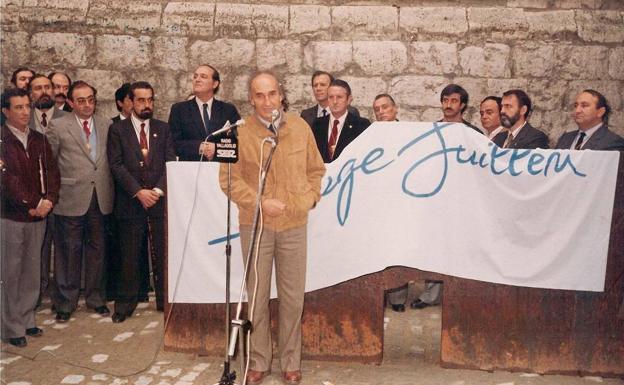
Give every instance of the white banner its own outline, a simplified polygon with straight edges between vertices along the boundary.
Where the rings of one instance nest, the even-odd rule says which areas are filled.
[[[496,283],[530,287],[594,291],[603,291],[619,152],[554,150],[511,150],[498,148],[481,135],[461,124],[393,122],[376,122],[345,149],[339,159],[328,165],[322,185],[322,200],[310,214],[308,229],[308,263],[306,292],[322,288],[395,265],[401,265],[454,276]],[[218,186],[218,163],[171,162],[167,164],[169,224],[169,302],[196,303],[224,302],[225,270],[226,197]],[[232,299],[238,299],[242,274],[242,260],[236,206],[232,204]]]

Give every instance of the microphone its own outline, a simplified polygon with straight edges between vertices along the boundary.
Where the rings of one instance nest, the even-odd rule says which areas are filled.
[[[232,124],[229,120],[228,120],[221,129],[219,129],[213,132],[206,137],[206,140],[211,137],[213,137],[229,131],[233,128],[244,124],[245,123],[244,119],[241,119]]]

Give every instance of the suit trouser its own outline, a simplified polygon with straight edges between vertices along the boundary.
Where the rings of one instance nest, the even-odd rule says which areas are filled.
[[[40,292],[40,297],[43,297],[47,293],[52,294],[54,290],[52,285],[50,285],[50,273],[52,249],[53,245],[54,230],[55,218],[54,214],[51,213],[47,216],[45,233],[41,253],[41,269]]]
[[[43,242],[45,230],[45,221],[29,222],[18,222],[2,218],[1,223],[1,255],[0,259],[1,281],[1,312],[2,338],[13,338],[25,336],[25,330],[36,326],[35,321],[35,312],[40,286],[40,266],[41,246]]]
[[[146,218],[141,219],[123,220],[117,220],[121,255],[118,274],[119,279],[117,287],[117,298],[115,302],[115,312],[130,316],[136,308],[142,285],[142,278],[145,274],[145,264],[142,259],[145,254],[143,250],[147,249],[148,235],[148,227]],[[156,259],[156,264],[153,268],[155,273],[159,278],[155,288],[157,309],[162,310],[164,305],[164,264],[165,238],[165,219],[160,217],[150,219],[154,252]]]
[[[100,211],[95,190],[89,207],[85,214],[81,216],[70,216],[56,215],[55,232],[55,250],[54,267],[55,287],[53,299],[57,312],[73,312],[77,306],[81,283],[82,261],[85,257],[85,300],[88,308],[94,308],[105,305],[105,289],[104,272],[106,261],[106,236],[105,232],[106,224],[106,218]]]
[[[282,371],[300,370],[301,352],[301,322],[304,300],[307,245],[307,225],[298,228],[277,232],[264,228],[260,243],[258,257],[258,286],[252,322],[251,345],[251,369],[265,371],[271,369],[272,353],[272,342],[271,337],[269,304],[272,268],[275,260],[276,281],[279,303],[278,309],[279,315],[278,323],[279,327],[278,336],[278,354]],[[243,255],[246,260],[251,234],[251,226],[240,225],[240,230]],[[255,273],[254,258],[252,258],[247,280],[248,302],[252,303],[255,281]]]

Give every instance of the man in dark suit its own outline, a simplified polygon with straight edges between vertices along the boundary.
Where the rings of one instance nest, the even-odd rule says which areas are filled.
[[[624,151],[624,139],[608,129],[608,120],[611,109],[605,97],[597,91],[590,89],[586,89],[577,96],[574,105],[574,112],[573,117],[578,126],[578,130],[564,133],[559,139],[556,145],[556,149],[595,150],[605,150]]]
[[[110,120],[95,114],[97,90],[84,81],[75,81],[68,91],[68,100],[74,111],[51,121],[46,134],[57,160],[61,176],[61,184],[58,203],[54,209],[55,218],[54,243],[55,247],[54,268],[54,286],[53,302],[57,311],[56,318],[57,322],[68,322],[71,314],[77,307],[81,280],[81,272],[84,268],[86,306],[101,315],[109,315],[109,310],[106,305],[104,278],[104,271],[106,264],[106,221],[113,208],[113,185],[107,158],[106,146]]]
[[[169,119],[169,124],[175,145],[176,152],[181,161],[199,161],[203,153],[204,160],[212,160],[215,150],[215,143],[206,140],[208,135],[224,126],[226,122],[234,123],[240,119],[240,115],[234,105],[213,98],[219,90],[220,82],[220,74],[212,65],[202,64],[194,71],[192,83],[194,98],[174,104],[171,108]]]
[[[66,104],[68,90],[71,85],[71,79],[66,73],[60,72],[53,72],[48,75],[48,77],[52,83],[53,89],[54,98],[57,109],[68,112],[72,112],[72,108],[67,102]]]
[[[468,106],[469,96],[467,91],[462,87],[456,84],[448,84],[442,91],[440,97],[441,106],[443,114],[443,118],[439,122],[451,122],[462,123],[467,126],[480,133],[482,133],[480,129],[463,119],[463,114]]]
[[[359,117],[347,110],[352,100],[351,88],[346,81],[339,79],[335,79],[331,84],[328,90],[328,95],[330,114],[324,117],[316,119],[313,123],[313,131],[319,151],[325,163],[329,163],[338,157],[345,147],[365,130],[370,124],[370,120]]]
[[[328,91],[330,84],[334,81],[334,77],[330,73],[323,71],[315,71],[312,76],[311,83],[314,96],[318,104],[302,111],[300,115],[308,124],[311,128],[313,125],[315,120],[326,116],[330,114]],[[355,107],[349,106],[347,110],[357,117],[360,116],[359,112]]]
[[[507,130],[494,137],[493,142],[499,146],[504,148],[521,149],[549,148],[549,141],[546,134],[530,125],[527,120],[529,115],[532,110],[532,104],[528,95],[523,91],[519,89],[512,89],[503,93],[501,105],[501,123]]]
[[[108,153],[111,171],[115,181],[115,215],[119,229],[119,238],[121,254],[120,276],[112,322],[117,323],[122,322],[133,313],[137,305],[140,288],[141,265],[140,261],[141,249],[148,243],[154,272],[157,310],[164,310],[164,275],[165,221],[166,161],[175,161],[175,151],[168,124],[159,120],[153,119],[154,93],[152,86],[148,82],[140,81],[132,84],[129,93],[130,98],[133,102],[133,112],[130,118],[116,123],[111,128],[108,139]]]
[[[111,119],[113,123],[129,118],[132,113],[133,108],[133,104],[128,95],[131,84],[129,83],[124,83],[117,89],[115,93],[115,97],[116,107],[119,112],[119,114]]]

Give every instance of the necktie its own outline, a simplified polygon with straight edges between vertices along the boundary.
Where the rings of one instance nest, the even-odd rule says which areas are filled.
[[[44,111],[44,113],[42,113],[42,117],[41,122],[42,127],[47,127],[47,115]]]
[[[210,132],[210,123],[209,121],[210,119],[208,111],[208,105],[207,103],[203,103],[203,116],[204,126],[206,134],[209,134]]]
[[[322,109],[322,117],[328,116],[327,115],[327,111],[324,107],[324,109]]]
[[[269,131],[270,131],[274,134],[277,135],[277,131],[274,125],[271,123],[268,127]]]
[[[85,133],[87,142],[88,144],[91,132],[91,131],[89,127],[88,122],[89,121],[85,120],[83,122],[83,129]],[[42,120],[42,125],[44,125]],[[45,117],[45,114],[42,115]]]
[[[143,156],[144,159],[147,160],[148,152],[148,147],[147,138],[144,127],[145,127],[145,123],[141,123],[140,140],[140,144],[141,152]]]
[[[333,159],[337,140],[339,120],[334,120],[334,121],[328,144],[328,149],[329,159]]]
[[[503,145],[503,148],[509,148],[513,140],[513,136],[510,130],[508,130],[507,135],[507,137]]]
[[[580,150],[581,148],[581,146],[586,135],[586,133],[585,132],[581,132],[577,141],[574,147],[575,150]]]

